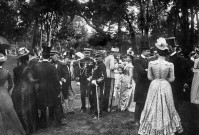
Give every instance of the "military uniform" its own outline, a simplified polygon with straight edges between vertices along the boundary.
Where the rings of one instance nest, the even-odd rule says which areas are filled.
[[[86,100],[85,102],[86,93],[88,93],[89,95],[90,91],[89,89],[90,87],[89,88],[90,81],[87,79],[92,76],[92,72],[94,65],[94,61],[91,59],[87,57],[79,61],[78,72],[79,73],[78,76],[78,80],[80,83],[80,88],[81,96],[82,108],[81,106],[82,111],[86,111]],[[90,98],[89,99],[90,101]]]
[[[105,64],[104,64],[102,59],[101,59],[97,61],[94,69],[93,72],[91,80],[91,87],[90,85],[91,92],[89,96],[91,105],[91,108],[95,109],[94,110],[95,116],[97,116],[98,112],[97,108],[97,104],[96,89],[96,84],[99,89],[98,95],[100,96],[98,96],[99,102],[99,110],[101,114],[102,110],[102,106],[104,93],[105,84],[105,81],[107,77],[106,68]],[[96,54],[95,58],[96,57],[98,57],[98,56],[96,56],[101,54]],[[99,58],[100,57],[102,56],[99,56]]]

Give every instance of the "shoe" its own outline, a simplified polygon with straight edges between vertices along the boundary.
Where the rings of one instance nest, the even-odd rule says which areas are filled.
[[[99,118],[96,116],[92,119],[97,120]]]
[[[58,122],[57,122],[55,126],[55,127],[59,127],[64,126],[68,123]]]
[[[67,112],[67,114],[72,115],[74,115],[76,113],[73,111],[69,112]]]

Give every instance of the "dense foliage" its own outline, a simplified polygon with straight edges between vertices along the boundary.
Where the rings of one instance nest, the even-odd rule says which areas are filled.
[[[98,45],[110,48],[112,45],[122,47],[127,45],[132,47],[135,52],[138,48],[141,40],[146,40],[151,47],[159,36],[168,37],[174,36],[177,40],[177,43],[182,47],[183,51],[191,51],[198,43],[198,39],[199,35],[198,31],[199,25],[199,4],[197,0],[117,0],[84,0],[84,3],[79,0],[7,0],[9,1],[3,0],[0,3],[1,11],[0,9],[1,24],[0,26],[1,30],[0,35],[5,37],[14,43],[26,40],[30,42],[33,49],[37,46],[45,44],[49,46],[59,44],[59,45],[66,44],[74,45],[76,46],[81,45],[81,41],[89,43],[94,46]],[[94,30],[88,34],[87,25]]]

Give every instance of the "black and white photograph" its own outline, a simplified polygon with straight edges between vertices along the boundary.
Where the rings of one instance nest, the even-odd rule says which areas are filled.
[[[0,0],[0,135],[199,135],[199,0]]]

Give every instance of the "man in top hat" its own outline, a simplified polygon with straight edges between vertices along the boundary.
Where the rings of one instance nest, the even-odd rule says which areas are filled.
[[[61,62],[59,58],[60,58],[58,54],[60,53],[57,51],[52,51],[50,52],[51,56],[52,62],[56,69],[59,79],[59,81],[62,87],[61,86],[63,96],[63,100],[67,99],[68,97],[68,93],[69,89],[72,89],[71,84],[70,72],[70,68],[68,66],[65,62]],[[49,113],[49,118],[51,118],[52,117],[53,119],[52,114],[53,116],[53,111],[52,113],[50,112]],[[62,108],[62,113],[63,112],[65,112],[65,110],[63,110],[65,108]],[[52,110],[48,110],[50,111]]]
[[[53,111],[53,116],[55,116],[57,124],[58,125],[63,125],[61,121],[61,98],[60,100],[61,87],[59,81],[59,79],[55,66],[53,65],[49,62],[50,54],[50,47],[45,47],[42,54],[43,58],[43,61],[39,63],[35,66],[35,74],[34,78],[39,80],[38,92],[38,96],[37,100],[38,108],[39,109],[41,110],[40,125],[43,128],[47,127],[47,116],[46,114],[47,106],[52,114]]]
[[[108,108],[110,103],[109,104],[109,100],[112,100],[112,94],[114,87],[115,78],[114,73],[115,64],[114,55],[114,50],[112,47],[111,52],[107,52],[107,57],[105,57],[105,61],[104,61],[106,68],[107,77],[105,81],[105,90],[103,102],[104,102],[103,105],[103,110],[104,112],[108,112]]]
[[[141,54],[134,62],[135,62],[134,67],[135,72],[137,72],[137,76],[135,89],[134,100],[136,102],[135,115],[135,124],[138,125],[140,125],[139,124],[141,113],[144,107],[147,95],[150,82],[147,77],[148,64],[149,62],[147,57],[149,56],[150,52],[150,50],[148,46],[147,42],[141,42],[140,50]]]
[[[91,59],[89,54],[88,53],[84,53],[84,57],[79,61],[78,66],[79,64],[78,69],[78,76],[76,76],[80,79],[78,81],[80,82],[80,86],[81,98],[81,104],[82,102],[81,110],[82,114],[84,112],[86,112],[86,96],[87,92],[88,94],[92,91],[89,90],[90,86],[89,87],[90,83],[90,79],[89,79],[92,75],[92,71],[94,67],[94,61]],[[91,105],[90,111],[92,112],[94,108],[93,109]]]
[[[90,94],[89,97],[91,105],[94,109],[94,113],[95,115],[94,119],[96,119],[98,114],[98,111],[100,111],[99,113],[103,112],[102,111],[103,99],[102,99],[104,95],[103,90],[104,92],[105,80],[107,78],[106,67],[104,63],[103,64],[102,53],[98,52],[96,52],[95,57],[95,67],[94,67],[92,75],[90,79],[91,83],[90,90],[91,88],[91,93],[88,94]],[[99,98],[99,109],[101,110],[98,110],[97,106],[96,88],[96,85],[99,89],[99,93],[98,96],[99,94],[98,100]]]
[[[169,55],[168,61],[174,64],[175,73],[174,71],[175,78],[174,82],[171,83],[171,85],[173,93],[174,103],[177,111],[179,110],[179,106],[183,103],[183,88],[185,84],[185,82],[186,76],[184,74],[186,73],[185,68],[186,70],[185,66],[185,62],[186,63],[184,58],[177,53],[177,48],[180,46],[176,45],[175,41],[175,37],[170,37],[172,38],[167,38],[166,40],[169,46],[170,46],[171,52],[170,57]]]

